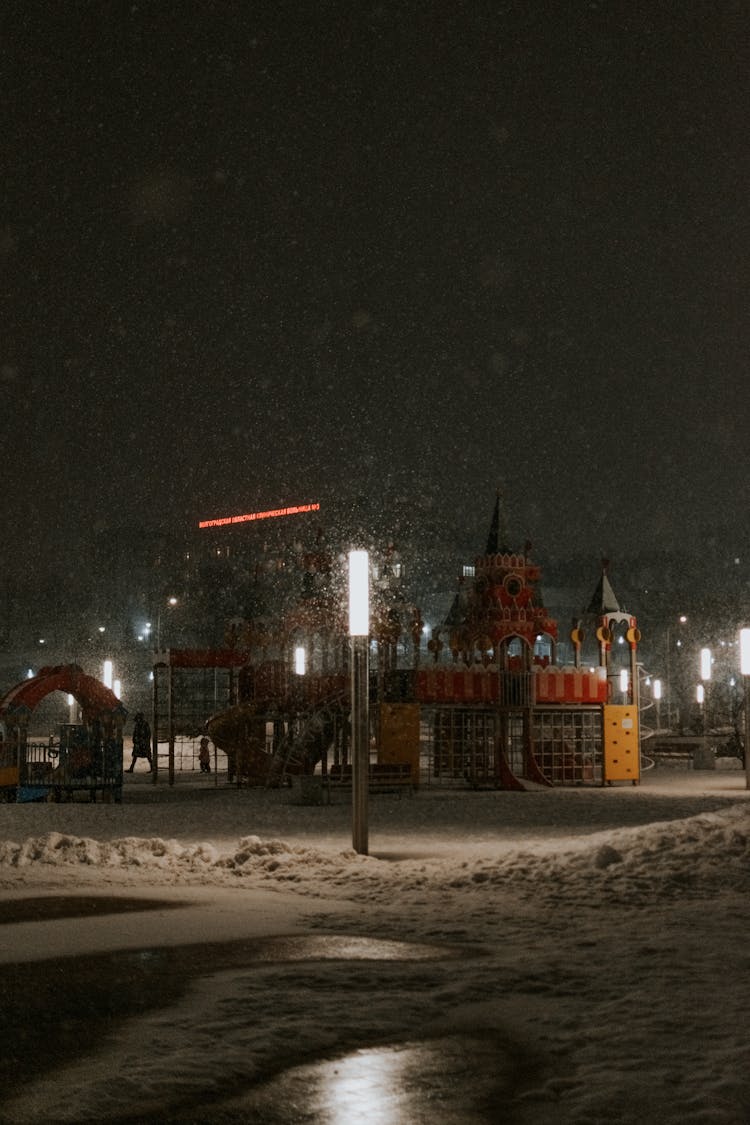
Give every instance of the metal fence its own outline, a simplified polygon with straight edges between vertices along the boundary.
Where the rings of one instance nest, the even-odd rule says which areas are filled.
[[[51,739],[44,742],[27,742],[20,745],[6,745],[0,752],[0,789],[6,800],[19,801],[47,800],[60,801],[84,797],[94,801],[99,794],[103,799],[122,800],[122,742],[114,739],[91,740],[83,736],[79,740]]]
[[[565,785],[602,784],[603,766],[602,711],[598,708],[554,708],[546,710],[533,710],[532,715],[532,744],[537,763],[545,777],[554,785]]]
[[[422,710],[420,748],[420,770],[422,783],[435,786],[470,786],[476,788],[503,788],[507,781],[507,770],[517,779],[537,779],[537,773],[530,768],[532,756],[543,778],[551,785],[602,784],[603,761],[601,709],[572,707],[519,709],[438,706]]]
[[[500,788],[503,784],[502,754],[507,765],[517,777],[523,772],[524,750],[524,712],[508,712],[497,708],[451,707],[423,708],[420,760],[422,779],[428,785],[485,787]]]

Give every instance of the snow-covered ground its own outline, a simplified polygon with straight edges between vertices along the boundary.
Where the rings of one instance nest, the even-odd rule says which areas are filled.
[[[295,792],[237,791],[198,775],[171,788],[142,774],[128,777],[123,804],[0,805],[0,904],[5,1097],[0,1122],[191,1121],[434,1123],[487,1121],[587,1123],[744,1123],[750,1120],[750,1074],[747,1042],[750,966],[748,923],[750,805],[742,772],[649,772],[640,786],[516,793],[423,789],[413,797],[374,796],[370,803],[370,856],[351,850],[351,812],[343,793],[331,805],[299,805]]]

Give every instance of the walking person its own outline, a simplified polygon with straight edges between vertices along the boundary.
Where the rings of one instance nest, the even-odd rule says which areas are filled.
[[[134,717],[132,740],[132,758],[131,763],[126,772],[133,772],[137,759],[141,756],[148,761],[149,771],[153,772],[153,765],[151,753],[151,730],[143,712],[138,711]]]

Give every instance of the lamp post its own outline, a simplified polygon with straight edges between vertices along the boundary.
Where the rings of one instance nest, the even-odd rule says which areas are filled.
[[[740,632],[740,654],[741,672],[744,682],[744,707],[745,717],[744,757],[746,784],[746,789],[750,789],[750,628],[742,628]]]
[[[659,678],[653,680],[652,689],[652,693],[656,709],[656,729],[658,734],[660,727],[660,709],[662,694],[662,684]]]
[[[671,730],[674,715],[676,714],[678,731],[682,733],[681,713],[679,706],[679,689],[675,692],[672,671],[672,647],[673,631],[671,623],[667,628],[666,635],[667,639],[666,672],[667,725]],[[677,626],[686,624],[689,618],[684,614],[680,614],[677,620]],[[678,638],[674,646],[679,649],[682,647],[682,640]],[[674,706],[674,696],[678,697],[677,709]]]
[[[707,731],[708,687],[712,674],[712,656],[710,648],[704,646],[700,651],[700,675],[702,683],[702,698],[698,701],[702,704],[703,716],[703,736],[705,740]]]
[[[161,622],[162,610],[160,605],[157,615],[156,646],[157,652],[161,647]],[[170,596],[166,603],[168,607],[174,607],[177,603],[178,599],[174,596]]]
[[[167,724],[169,785],[175,785],[175,737],[174,722],[173,667],[170,660],[167,664]],[[157,784],[159,765],[159,730],[158,683],[157,666],[163,663],[157,655],[153,664],[152,710],[152,777],[153,785]],[[162,606],[160,603],[157,613],[155,652],[159,653],[161,649],[161,632]],[[168,596],[166,600],[166,607],[171,608],[179,604],[176,596]],[[147,633],[151,634],[151,623],[146,624]]]
[[[351,715],[352,731],[351,750],[352,772],[352,840],[354,850],[360,854],[368,854],[369,733],[369,552],[362,550],[352,550],[349,554],[349,627],[351,651]]]
[[[701,680],[708,681],[711,679],[712,669],[712,656],[710,648],[704,647],[700,649],[700,672]]]
[[[705,740],[706,725],[705,706],[705,688],[702,683],[697,685],[696,690],[696,701],[700,710],[703,730],[703,736]]]

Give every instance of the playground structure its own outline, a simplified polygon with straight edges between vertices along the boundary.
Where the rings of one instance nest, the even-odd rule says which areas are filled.
[[[98,793],[104,801],[120,801],[122,796],[123,741],[122,732],[126,711],[112,691],[76,664],[41,668],[39,673],[16,684],[0,700],[0,800],[11,801],[49,800],[54,801],[72,800],[83,797],[95,802]],[[59,737],[42,743],[29,740],[29,722],[35,707],[47,696],[56,691],[67,693],[75,700],[81,716],[81,722],[61,724]]]
[[[586,617],[575,621],[569,635],[575,656],[572,665],[557,665],[558,626],[543,605],[539,590],[540,568],[530,559],[530,545],[511,551],[501,534],[498,496],[485,552],[466,570],[444,624],[434,630],[424,649],[421,611],[405,598],[401,562],[393,547],[371,558],[371,613],[369,699],[371,784],[381,788],[414,790],[421,784],[513,789],[558,785],[600,785],[641,780],[637,649],[640,637],[635,618],[621,610],[608,581],[606,563]],[[223,647],[211,649],[164,649],[153,654],[152,723],[155,784],[166,772],[174,784],[180,739],[194,742],[206,732],[226,758],[228,780],[238,786],[282,787],[296,777],[319,778],[330,787],[351,785],[350,647],[345,616],[346,584],[339,556],[325,549],[320,537],[310,552],[299,548],[262,574],[267,588],[256,592],[253,616],[230,622]],[[75,664],[50,667],[12,687],[0,701],[0,800],[121,799],[124,707],[110,690]],[[39,701],[54,691],[66,692],[77,701],[81,722],[61,724],[58,737],[37,743],[29,739],[29,718]],[[585,624],[596,640],[597,656],[584,660]]]
[[[370,660],[371,783],[387,778],[389,786],[428,784],[513,789],[558,785],[600,785],[641,780],[637,648],[640,637],[635,618],[621,610],[608,581],[605,564],[589,613],[598,648],[594,665],[583,662],[584,622],[575,620],[570,636],[576,658],[571,666],[556,665],[558,627],[540,601],[540,570],[529,558],[529,543],[520,551],[510,550],[502,541],[498,496],[486,548],[460,586],[444,625],[433,632],[423,659],[421,612],[403,597],[400,564],[391,549],[373,564]],[[238,785],[280,786],[296,775],[321,777],[329,786],[350,780],[349,647],[343,615],[343,580],[319,542],[314,552],[299,556],[295,587],[288,579],[278,612],[233,624],[225,648],[209,650],[165,650],[155,655],[153,721],[156,744],[166,744],[170,781],[174,781],[174,747],[179,733],[205,731],[227,756],[229,780]]]
[[[157,774],[165,768],[173,782],[179,736],[207,732],[217,749],[226,755],[228,780],[239,785],[277,786],[288,782],[296,774],[311,774],[319,764],[325,773],[332,749],[335,761],[345,760],[348,735],[348,693],[345,677],[337,675],[300,677],[291,673],[280,660],[270,659],[251,665],[247,652],[233,648],[202,650],[165,650],[154,655],[153,727],[155,745],[167,749],[156,757]]]

